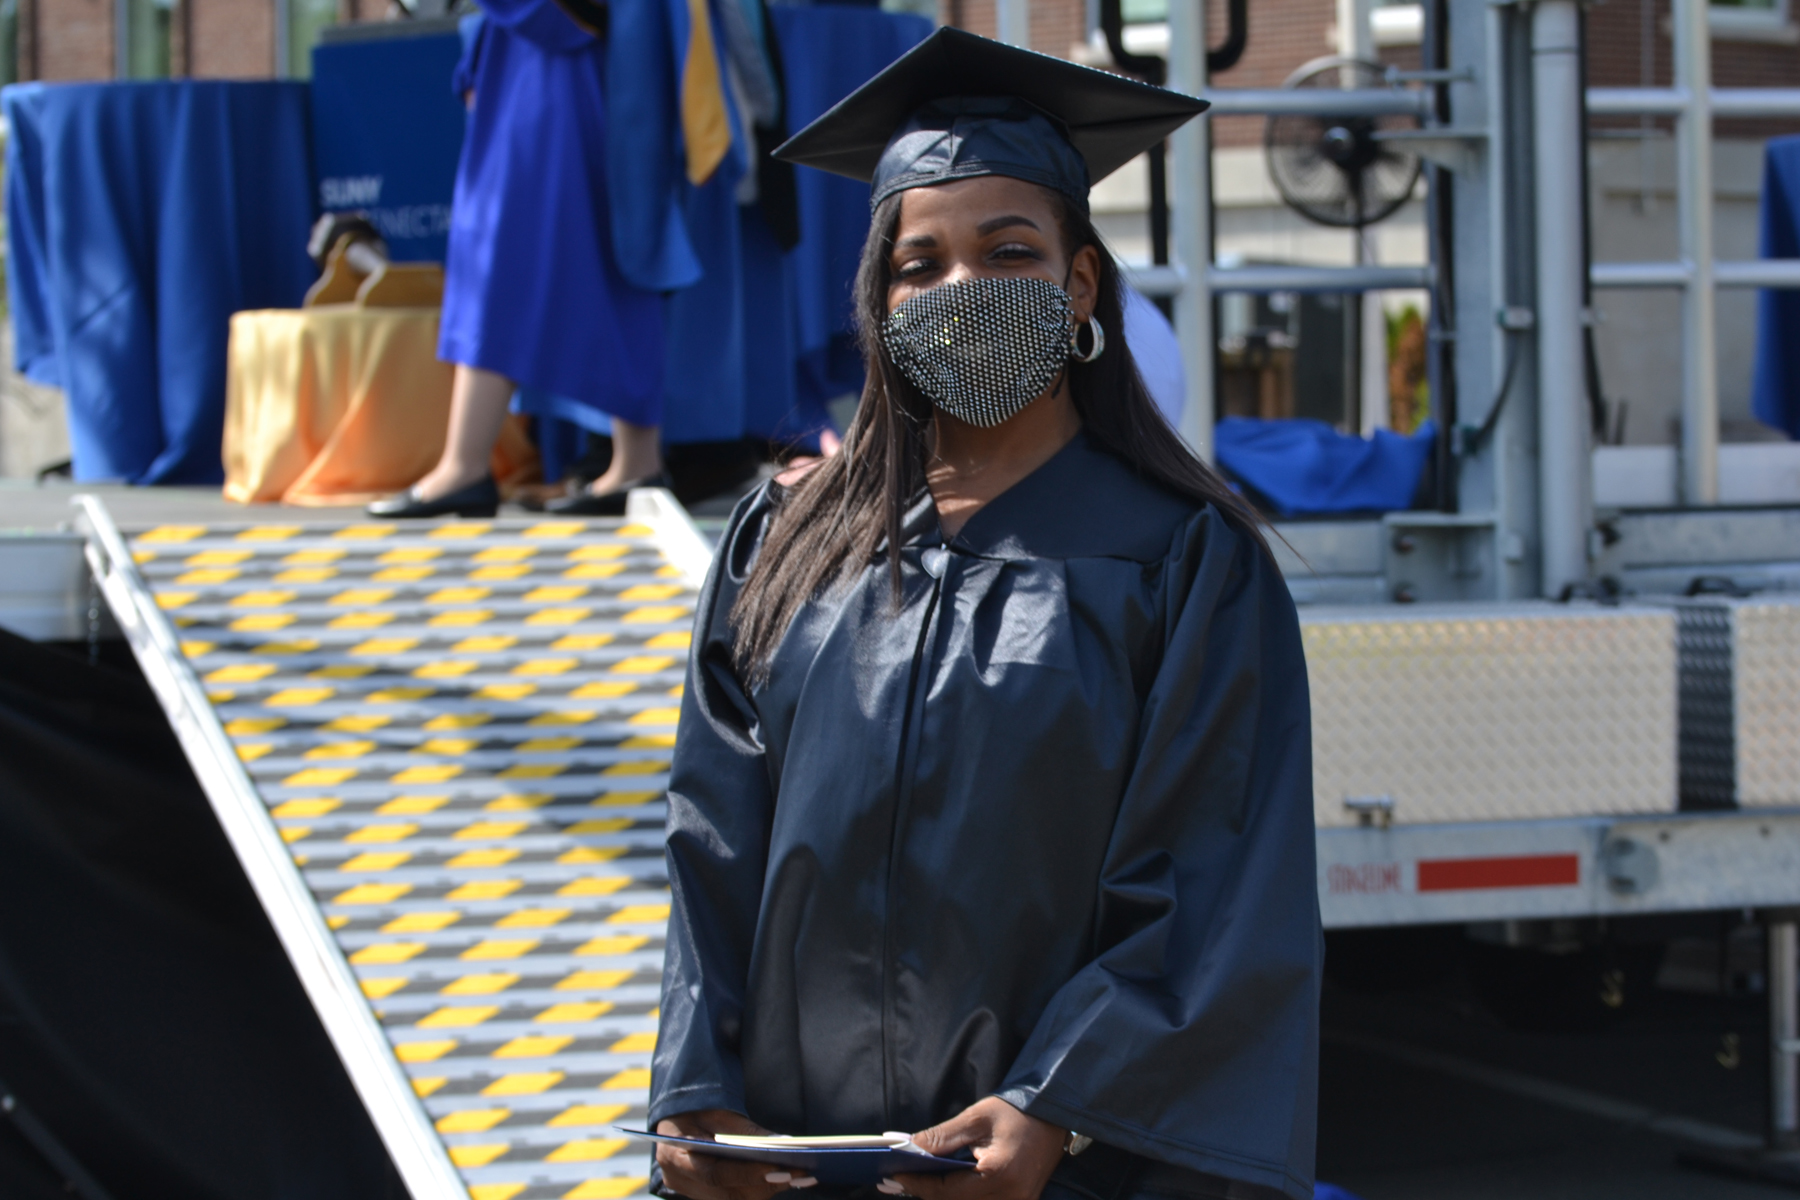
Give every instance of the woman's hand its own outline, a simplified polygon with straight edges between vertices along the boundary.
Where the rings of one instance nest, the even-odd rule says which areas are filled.
[[[952,1119],[913,1136],[914,1145],[933,1154],[944,1155],[965,1147],[973,1147],[976,1161],[975,1169],[939,1175],[904,1174],[882,1184],[880,1190],[893,1194],[906,1193],[924,1200],[1037,1200],[1062,1156],[1068,1131],[1026,1114],[995,1096],[977,1102]]]
[[[693,1200],[766,1200],[791,1188],[812,1187],[818,1180],[804,1174],[796,1176],[778,1165],[745,1161],[692,1152],[685,1147],[658,1143],[655,1157],[662,1171],[665,1189]],[[659,1121],[656,1132],[668,1136],[708,1139],[715,1133],[767,1136],[770,1132],[739,1113],[718,1109],[685,1113]]]

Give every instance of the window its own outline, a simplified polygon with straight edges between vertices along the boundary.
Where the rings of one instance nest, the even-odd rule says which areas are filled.
[[[8,85],[19,81],[18,60],[19,0],[0,0],[0,86]]]
[[[285,65],[288,78],[309,79],[311,75],[311,51],[318,42],[321,30],[338,22],[338,0],[286,0],[287,35],[286,46],[288,61]]]
[[[122,18],[123,44],[121,48],[122,69],[118,71],[120,77],[132,79],[155,79],[169,77],[171,64],[170,43],[171,21],[175,0],[122,0],[117,10]]]

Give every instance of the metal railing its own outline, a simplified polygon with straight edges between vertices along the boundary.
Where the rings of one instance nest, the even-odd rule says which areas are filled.
[[[1800,117],[1800,88],[1712,88],[1708,0],[1674,0],[1674,86],[1639,88],[1588,88],[1585,98],[1589,115],[1673,116],[1677,120],[1679,257],[1673,261],[1594,263],[1589,276],[1595,288],[1677,288],[1683,295],[1681,326],[1683,361],[1681,472],[1683,503],[1706,506],[1718,502],[1718,406],[1715,290],[1719,288],[1800,288],[1800,260],[1718,261],[1713,253],[1712,122],[1715,117]],[[1148,295],[1174,297],[1175,325],[1186,362],[1209,362],[1212,338],[1211,295],[1228,291],[1358,291],[1431,286],[1431,267],[1222,267],[1212,264],[1204,220],[1175,222],[1175,265],[1130,271],[1132,283]],[[1429,98],[1425,89],[1207,89],[1203,3],[1171,4],[1169,86],[1210,99],[1213,115],[1263,115],[1306,112],[1333,115],[1421,113]],[[1210,138],[1206,122],[1193,122],[1172,137],[1171,181],[1175,195],[1210,196]],[[1197,451],[1211,458],[1214,411],[1211,371],[1190,370],[1182,431]],[[1183,264],[1207,263],[1202,275],[1183,268]]]
[[[1213,293],[1238,292],[1272,293],[1337,292],[1425,289],[1434,285],[1434,270],[1428,265],[1367,265],[1336,267],[1328,266],[1259,264],[1231,267],[1214,265],[1206,271],[1206,288]],[[1137,292],[1150,297],[1178,297],[1187,284],[1188,272],[1178,264],[1159,266],[1124,266],[1125,278]]]
[[[1197,366],[1186,373],[1187,391],[1181,426],[1182,435],[1204,459],[1212,460],[1215,405],[1213,373],[1196,365],[1210,363],[1214,344],[1212,296],[1224,292],[1357,292],[1430,287],[1433,276],[1430,266],[1313,266],[1253,265],[1226,267],[1213,263],[1206,219],[1173,222],[1174,265],[1128,270],[1130,282],[1147,295],[1174,298],[1173,320],[1184,361]],[[1171,4],[1168,87],[1210,100],[1212,115],[1424,115],[1430,97],[1422,89],[1208,89],[1204,2]],[[1170,187],[1174,196],[1204,196],[1210,208],[1210,129],[1205,121],[1192,121],[1171,137]],[[1191,271],[1185,264],[1206,264],[1203,272]]]
[[[1589,115],[1674,116],[1677,142],[1676,201],[1679,245],[1677,261],[1594,263],[1589,275],[1596,288],[1672,288],[1682,292],[1681,501],[1690,506],[1718,503],[1719,408],[1716,375],[1716,288],[1800,288],[1800,260],[1719,261],[1713,253],[1712,122],[1715,117],[1800,117],[1800,88],[1715,88],[1711,86],[1711,33],[1707,0],[1673,0],[1674,84],[1665,88],[1589,88],[1585,97]]]

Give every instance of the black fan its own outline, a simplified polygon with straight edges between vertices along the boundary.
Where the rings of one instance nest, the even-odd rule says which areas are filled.
[[[1265,151],[1269,171],[1284,202],[1306,217],[1322,225],[1361,229],[1394,214],[1411,195],[1421,172],[1421,159],[1401,143],[1380,137],[1387,131],[1417,128],[1417,118],[1404,114],[1350,117],[1283,115],[1269,117],[1265,131]],[[1287,88],[1332,90],[1388,87],[1384,65],[1347,58],[1325,58],[1304,65],[1286,83]]]

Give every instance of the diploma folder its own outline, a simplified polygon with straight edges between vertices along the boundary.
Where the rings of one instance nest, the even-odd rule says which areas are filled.
[[[873,1186],[885,1178],[907,1173],[936,1174],[974,1168],[973,1157],[957,1158],[939,1157],[914,1149],[899,1148],[889,1139],[875,1137],[839,1140],[839,1145],[819,1144],[826,1139],[761,1139],[754,1144],[737,1144],[664,1135],[616,1126],[617,1131],[637,1139],[686,1147],[694,1152],[777,1165],[812,1175],[828,1186]],[[844,1140],[870,1144],[844,1146]],[[777,1144],[789,1140],[797,1143],[791,1147]]]

